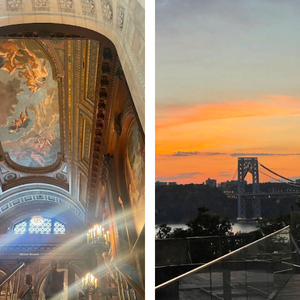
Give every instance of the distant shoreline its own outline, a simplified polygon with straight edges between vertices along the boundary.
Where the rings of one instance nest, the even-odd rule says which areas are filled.
[[[257,230],[256,226],[256,222],[254,221],[252,222],[238,223],[234,223],[232,231],[234,234],[238,232],[246,233]],[[172,228],[172,232],[175,228],[181,228],[185,230],[188,229],[188,226],[184,224],[168,224],[166,225]],[[155,226],[159,225],[160,224],[156,224]],[[156,232],[158,231],[157,229]]]

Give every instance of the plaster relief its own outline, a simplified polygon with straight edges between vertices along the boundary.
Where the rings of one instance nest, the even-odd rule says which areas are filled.
[[[6,0],[6,9],[8,12],[17,11],[21,11],[22,9],[22,0]]]
[[[113,22],[113,9],[112,2],[108,0],[102,0],[102,8],[103,20],[107,23],[112,24]]]
[[[96,15],[96,9],[95,4],[93,0],[81,0],[82,8],[84,16],[85,15],[92,16],[90,17],[95,17]]]
[[[79,144],[80,161],[85,164],[85,165],[88,169],[90,157],[90,152],[92,137],[92,122],[90,121],[85,117],[80,114],[80,125],[81,129],[80,134],[80,146]]]
[[[32,0],[32,4],[33,10],[38,10],[42,11],[43,10],[48,11],[50,9],[49,6],[49,0]]]
[[[120,6],[122,5],[117,5],[117,28],[119,32],[122,32],[124,24],[125,11],[124,7]]]
[[[58,6],[60,11],[71,12],[75,12],[74,1],[72,0],[58,0]]]

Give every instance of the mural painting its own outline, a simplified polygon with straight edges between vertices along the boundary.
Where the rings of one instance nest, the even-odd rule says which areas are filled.
[[[145,166],[144,147],[144,143],[141,135],[138,129],[137,125],[132,128],[132,130],[128,141],[127,154],[127,163],[130,181],[129,184],[129,195],[138,234],[139,234],[142,229],[144,225],[145,219]]]
[[[38,42],[29,39],[17,40],[0,39],[0,140],[3,151],[8,153],[11,160],[20,165],[27,167],[40,168],[52,165],[57,159],[57,153],[60,152],[60,132],[59,117],[58,84],[57,80],[53,78],[52,70],[49,58],[42,47]]]

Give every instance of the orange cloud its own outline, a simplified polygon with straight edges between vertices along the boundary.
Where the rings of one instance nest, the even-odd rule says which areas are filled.
[[[279,116],[296,115],[300,114],[300,98],[291,97],[279,95],[267,95],[262,98],[262,100],[245,100],[217,103],[207,103],[198,105],[182,106],[177,105],[169,106],[162,106],[157,108],[156,119],[156,129],[190,123],[214,120],[230,119],[243,118],[258,117]]]
[[[173,106],[157,107],[156,142],[156,169],[158,178],[178,178],[177,182],[184,183],[194,182],[201,183],[209,177],[222,181],[231,180],[237,166],[237,157],[231,155],[232,153],[263,154],[258,157],[261,162],[275,171],[279,169],[278,173],[286,177],[295,177],[300,176],[300,155],[285,155],[299,153],[300,141],[297,137],[300,129],[300,125],[298,115],[300,115],[300,98],[277,95],[268,95],[259,100],[247,100],[218,103],[208,103],[191,106]],[[268,177],[262,174],[261,181],[270,181]],[[212,153],[223,153],[219,155],[212,155]]]

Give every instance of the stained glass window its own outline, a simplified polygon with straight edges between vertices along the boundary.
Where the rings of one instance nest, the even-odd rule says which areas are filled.
[[[14,234],[23,234],[27,233],[32,234],[65,234],[66,232],[66,226],[62,223],[54,219],[43,217],[35,216],[30,219],[26,220],[24,220],[16,224],[15,225],[13,231]]]
[[[65,225],[57,221],[54,222],[54,226],[53,233],[56,234],[65,234],[66,229]]]
[[[32,234],[39,234],[37,233],[44,234],[51,234],[51,219],[46,218],[42,218],[42,222],[40,224],[36,224],[33,219],[30,220],[29,227],[29,233]]]
[[[27,227],[27,221],[23,221],[19,223],[14,226],[14,233],[17,234],[22,234],[26,233]]]

